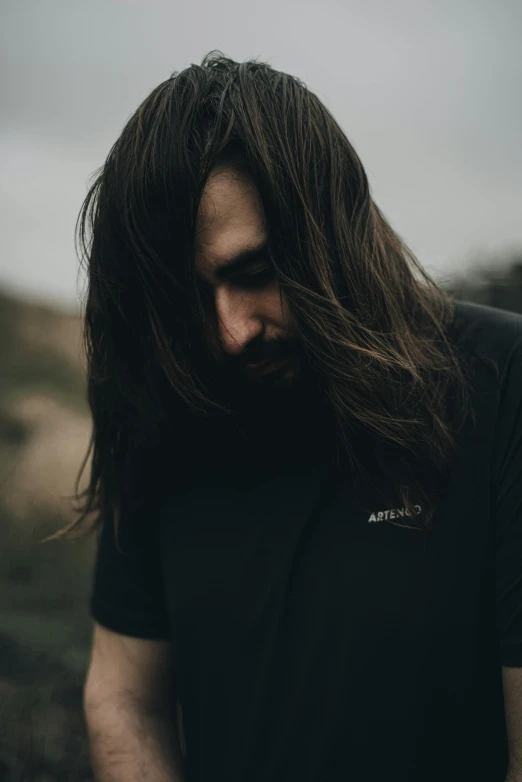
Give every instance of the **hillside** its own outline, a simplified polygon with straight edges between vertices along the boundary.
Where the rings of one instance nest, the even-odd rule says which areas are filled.
[[[87,662],[91,627],[87,606],[95,539],[72,545],[61,541],[38,545],[37,539],[53,531],[75,516],[70,503],[62,497],[73,493],[76,476],[88,446],[92,426],[85,398],[85,369],[81,346],[82,319],[0,293],[0,582],[0,780],[11,781],[86,782],[91,779],[81,704],[81,688]]]

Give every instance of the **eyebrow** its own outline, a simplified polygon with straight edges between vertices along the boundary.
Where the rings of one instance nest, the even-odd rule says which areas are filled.
[[[268,239],[264,239],[258,246],[243,248],[232,256],[226,263],[221,265],[215,270],[214,275],[215,279],[220,282],[225,281],[243,272],[256,262],[267,259],[269,248]]]

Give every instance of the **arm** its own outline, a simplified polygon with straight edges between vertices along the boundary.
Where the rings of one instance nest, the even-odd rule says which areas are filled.
[[[96,704],[90,704],[85,710],[92,768],[96,782],[141,782],[146,779],[150,782],[185,782],[186,778],[184,764],[177,736],[175,721],[168,719],[163,715],[148,712],[128,703],[106,700]]]
[[[502,666],[502,678],[504,697],[505,713],[509,755],[509,765],[508,772],[505,782],[522,782],[522,668]]]
[[[174,645],[172,641],[143,639],[122,635],[109,630],[95,622],[91,660],[84,687],[83,703],[92,764],[96,782],[141,782],[144,778],[149,782],[186,782],[186,772],[177,730],[176,695],[174,684]]]

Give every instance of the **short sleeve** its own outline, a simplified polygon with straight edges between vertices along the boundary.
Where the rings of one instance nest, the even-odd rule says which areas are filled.
[[[502,665],[513,667],[522,667],[522,339],[518,339],[511,351],[501,379],[500,391],[493,461],[493,503],[495,546],[496,619],[499,656]]]
[[[99,532],[93,572],[93,579],[90,598],[90,616],[105,627],[120,634],[147,639],[171,639],[171,626],[163,579],[157,530],[157,525],[142,516],[138,518],[121,519],[118,536],[119,550],[116,544],[112,519],[103,523]]]

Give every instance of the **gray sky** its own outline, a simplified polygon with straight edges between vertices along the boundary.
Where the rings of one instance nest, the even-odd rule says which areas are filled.
[[[312,3],[305,0],[239,0],[167,2],[163,0],[1,0],[1,102],[0,129],[1,180],[0,287],[77,309],[85,287],[74,248],[74,224],[93,172],[101,165],[130,115],[157,84],[217,48],[238,61],[257,56],[281,70],[299,77],[331,110],[358,153],[369,176],[374,199],[429,272],[441,280],[471,264],[481,253],[499,254],[522,246],[522,5],[519,0],[328,0]]]

